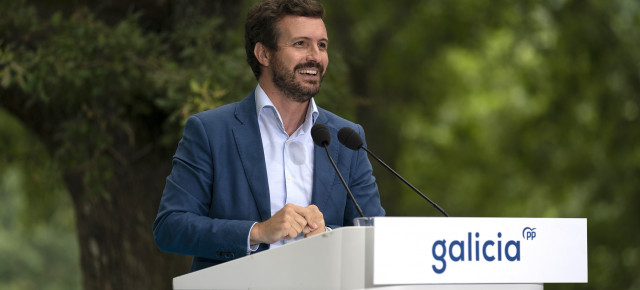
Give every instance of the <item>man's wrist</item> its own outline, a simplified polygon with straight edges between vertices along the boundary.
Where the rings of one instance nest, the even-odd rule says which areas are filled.
[[[247,254],[250,254],[251,252],[255,252],[258,248],[259,247],[259,243],[251,244],[251,234],[255,227],[257,223],[256,221],[251,227],[247,239]]]

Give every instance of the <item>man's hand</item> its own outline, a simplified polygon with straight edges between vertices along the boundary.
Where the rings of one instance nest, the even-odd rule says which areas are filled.
[[[281,239],[288,238],[295,238],[299,233],[304,233],[305,237],[311,236],[325,231],[325,227],[323,215],[315,205],[311,205],[307,207],[303,207],[293,204],[286,204],[283,208],[266,221],[255,224],[250,233],[250,242],[252,246],[259,243],[265,243],[269,244],[274,243]]]
[[[310,205],[305,208],[309,211],[309,215],[307,219],[310,221],[308,226],[303,231],[305,237],[309,237],[317,234],[324,233],[326,229],[324,220],[323,215],[315,205]]]

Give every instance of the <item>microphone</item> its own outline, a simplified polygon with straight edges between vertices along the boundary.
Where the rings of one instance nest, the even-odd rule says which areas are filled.
[[[372,152],[364,146],[363,147],[363,142],[360,136],[356,131],[349,127],[344,127],[338,131],[338,140],[345,146],[350,149],[354,150],[363,149],[370,155],[402,181],[427,201],[445,216],[448,217],[450,216],[439,206],[422,193],[416,188],[407,181],[379,158]]]
[[[314,142],[317,145],[324,148],[330,161],[334,168],[347,192],[349,197],[353,203],[357,211],[361,217],[365,217],[362,210],[356,201],[353,195],[342,176],[330,154],[328,148],[331,138],[329,130],[324,124],[315,124],[311,130],[311,135]]]

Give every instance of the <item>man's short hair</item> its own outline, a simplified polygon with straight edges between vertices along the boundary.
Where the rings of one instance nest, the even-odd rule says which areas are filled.
[[[298,16],[320,18],[324,18],[324,9],[322,5],[313,0],[265,0],[254,5],[248,13],[245,25],[245,48],[248,62],[256,78],[259,78],[261,71],[260,64],[254,53],[255,45],[259,42],[263,44],[266,48],[272,51],[277,51],[277,42],[280,32],[276,26],[277,22],[286,16]]]

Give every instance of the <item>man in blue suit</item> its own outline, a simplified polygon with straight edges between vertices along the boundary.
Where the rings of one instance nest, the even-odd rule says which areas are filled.
[[[194,271],[344,226],[353,225],[353,218],[359,216],[323,148],[314,145],[309,131],[314,124],[325,124],[335,140],[339,128],[349,126],[363,136],[362,127],[316,106],[313,98],[318,92],[328,64],[327,50],[329,42],[323,21],[324,11],[321,5],[312,0],[266,0],[253,6],[247,17],[245,31],[245,45],[248,61],[258,81],[256,89],[243,100],[191,116],[186,123],[183,135],[173,159],[173,169],[167,180],[153,229],[156,243],[164,251],[195,256],[190,270]],[[337,142],[331,142],[329,149],[338,167],[366,216],[381,216],[385,213],[380,204],[378,191],[366,153],[348,149]]]

